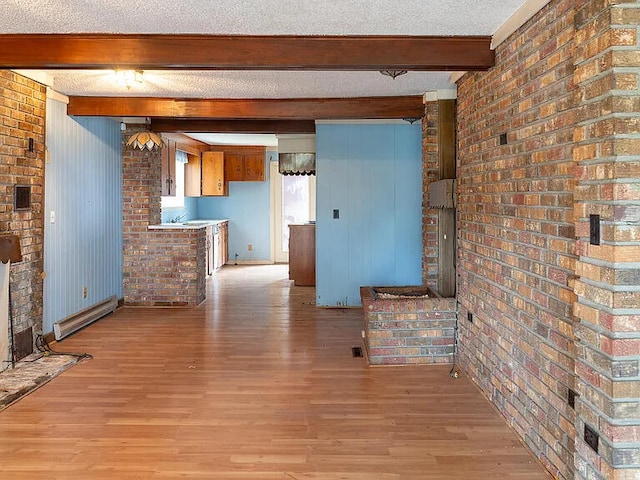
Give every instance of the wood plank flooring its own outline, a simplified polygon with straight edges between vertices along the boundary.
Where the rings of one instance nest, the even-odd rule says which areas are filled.
[[[187,479],[238,480],[357,480],[486,479],[494,477],[532,480],[550,478],[517,439],[507,425],[463,374],[458,380],[448,377],[449,366],[368,368],[365,359],[352,357],[351,347],[360,345],[361,309],[316,309],[313,287],[292,287],[287,279],[287,266],[226,266],[208,284],[208,301],[194,309],[124,308],[54,346],[59,351],[89,352],[95,358],[77,365],[27,397],[0,413],[0,479],[111,480],[115,479],[160,480]]]

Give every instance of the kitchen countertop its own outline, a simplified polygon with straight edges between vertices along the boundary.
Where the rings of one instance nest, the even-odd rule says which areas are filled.
[[[228,219],[195,219],[193,220],[188,220],[183,222],[171,223],[164,223],[153,225],[149,225],[147,229],[151,230],[179,229],[197,229],[206,228],[207,226],[218,225],[222,223],[228,222]]]

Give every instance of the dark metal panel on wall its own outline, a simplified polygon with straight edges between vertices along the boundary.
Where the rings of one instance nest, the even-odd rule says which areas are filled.
[[[444,297],[455,297],[456,291],[456,213],[454,208],[443,208],[438,210],[438,290],[440,295]],[[455,113],[455,100],[438,100],[439,112],[439,137],[438,146],[440,179],[454,179],[456,174]]]

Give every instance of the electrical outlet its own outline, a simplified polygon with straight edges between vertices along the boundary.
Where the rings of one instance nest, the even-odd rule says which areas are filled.
[[[55,211],[51,210],[50,213],[50,223],[53,224],[55,223],[56,218]]]
[[[253,246],[252,244],[248,244],[248,251],[252,251],[253,250]]]
[[[333,219],[338,219],[340,218],[339,209],[334,209],[333,212]]]
[[[83,298],[87,298],[87,288],[88,287],[84,286],[82,292]]]
[[[597,454],[598,452],[599,436],[597,432],[585,424],[584,431],[584,440]]]

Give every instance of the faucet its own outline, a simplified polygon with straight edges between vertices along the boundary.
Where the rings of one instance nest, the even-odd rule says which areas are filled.
[[[170,223],[176,223],[180,222],[183,218],[187,216],[187,213],[183,213],[181,214],[180,214],[170,220]]]

